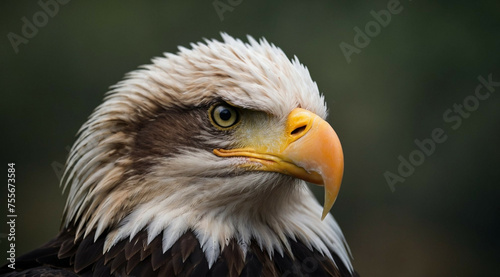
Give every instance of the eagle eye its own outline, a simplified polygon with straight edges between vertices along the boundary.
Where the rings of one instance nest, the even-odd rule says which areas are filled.
[[[217,104],[211,107],[209,111],[210,118],[213,124],[217,127],[225,129],[233,126],[238,122],[240,117],[237,109],[229,105],[224,103],[225,104]]]

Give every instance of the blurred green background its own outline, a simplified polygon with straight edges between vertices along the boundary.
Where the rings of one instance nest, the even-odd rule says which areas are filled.
[[[63,164],[79,128],[102,99],[109,87],[122,79],[124,75],[165,52],[177,52],[177,45],[186,46],[203,38],[220,38],[220,30],[243,39],[249,34],[257,38],[264,37],[283,49],[289,57],[298,56],[326,96],[330,111],[329,120],[341,138],[346,161],[344,182],[338,199],[332,211],[343,230],[353,252],[355,268],[364,276],[498,276],[500,256],[499,222],[500,214],[499,158],[500,154],[500,86],[468,114],[456,131],[443,118],[444,112],[474,95],[479,75],[500,82],[500,2],[496,1],[425,1],[400,1],[399,14],[393,14],[389,23],[370,39],[370,43],[351,56],[350,64],[339,47],[342,42],[355,46],[355,26],[363,30],[374,18],[370,11],[386,10],[390,1],[345,1],[338,3],[331,1],[214,1],[221,8],[224,3],[230,9],[218,14],[213,1],[69,1],[43,23],[44,17],[38,13],[39,31],[15,52],[8,36],[11,32],[22,36],[23,16],[33,23],[34,15],[43,10],[37,1],[9,1],[0,2],[1,26],[1,139],[3,168],[9,162],[15,162],[17,173],[17,255],[23,253],[45,242],[57,234],[65,198],[58,186],[57,168]],[[430,138],[433,128],[442,128],[447,136],[404,183],[397,183],[393,193],[383,175],[387,170],[397,174],[400,154],[406,158],[417,148],[413,140]],[[5,261],[7,248],[6,223],[0,226],[0,261]],[[6,201],[6,189],[2,189],[2,207]]]

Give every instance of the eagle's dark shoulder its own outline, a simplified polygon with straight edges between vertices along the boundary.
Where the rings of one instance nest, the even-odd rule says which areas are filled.
[[[163,234],[158,235],[151,243],[147,244],[147,231],[141,231],[132,240],[126,239],[119,242],[108,251],[103,253],[105,235],[102,235],[94,242],[94,234],[90,234],[84,239],[74,240],[75,234],[72,229],[65,229],[53,240],[39,248],[16,259],[16,272],[5,266],[0,269],[1,276],[250,276],[351,276],[347,269],[336,255],[332,253],[335,263],[323,256],[317,251],[308,249],[304,244],[298,241],[289,240],[293,256],[286,253],[282,256],[276,252],[272,258],[265,252],[261,250],[256,241],[252,241],[245,257],[236,240],[231,240],[221,252],[218,259],[210,268],[205,255],[193,232],[189,231],[182,235],[170,249],[163,254],[162,247]]]

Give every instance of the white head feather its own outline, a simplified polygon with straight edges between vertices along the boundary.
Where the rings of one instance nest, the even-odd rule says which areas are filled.
[[[193,49],[179,48],[179,53],[153,59],[153,63],[128,74],[126,79],[114,86],[105,99],[79,131],[79,137],[71,151],[63,181],[65,187],[70,189],[65,211],[64,225],[76,224],[78,236],[85,236],[95,229],[96,238],[108,229],[105,251],[121,239],[131,238],[141,230],[146,229],[150,240],[163,232],[163,251],[167,250],[188,229],[193,230],[206,254],[210,266],[214,263],[221,250],[231,238],[236,238],[244,253],[252,238],[256,239],[261,249],[269,253],[290,251],[286,237],[298,239],[331,258],[330,251],[337,253],[347,267],[352,270],[347,246],[339,227],[331,215],[320,221],[321,207],[302,181],[275,173],[255,172],[232,178],[223,177],[234,167],[235,159],[221,159],[210,152],[186,148],[172,158],[160,159],[142,176],[133,176],[133,159],[130,154],[135,146],[135,126],[156,120],[159,112],[170,109],[198,107],[214,99],[220,99],[242,108],[261,111],[283,121],[292,109],[302,107],[326,119],[327,111],[323,96],[319,92],[308,71],[295,57],[291,62],[279,48],[262,39],[258,42],[249,36],[247,44],[223,33],[221,42],[213,40],[191,45]],[[223,148],[227,142],[221,140],[213,142]]]

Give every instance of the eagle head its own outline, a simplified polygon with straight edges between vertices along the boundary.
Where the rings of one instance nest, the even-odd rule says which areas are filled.
[[[191,45],[190,49],[180,47],[177,54],[167,53],[162,57],[152,59],[152,63],[130,73],[107,93],[103,103],[97,108],[82,127],[68,159],[63,184],[69,191],[63,222],[64,228],[74,228],[77,239],[93,236],[94,241],[104,236],[103,252],[109,251],[122,240],[131,240],[141,232],[147,236],[146,245],[161,236],[161,247],[165,253],[188,231],[193,233],[205,255],[210,268],[232,240],[244,256],[255,246],[268,256],[294,254],[291,242],[301,241],[306,248],[330,258],[335,254],[348,270],[352,271],[348,250],[339,227],[329,212],[338,194],[343,172],[343,153],[337,134],[326,121],[327,111],[324,99],[306,68],[296,58],[289,60],[282,50],[263,39],[257,41],[250,37],[244,42],[222,33],[223,41],[209,40]],[[320,206],[307,187],[305,181],[325,186],[324,207]]]

